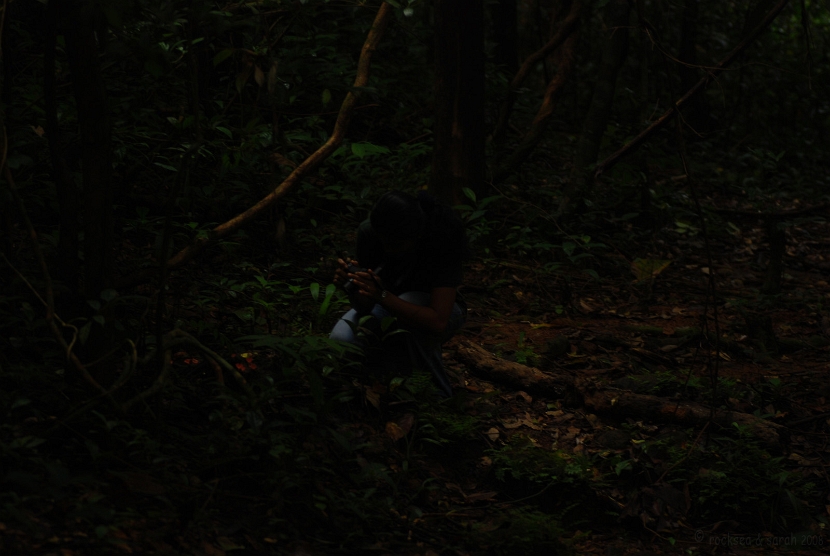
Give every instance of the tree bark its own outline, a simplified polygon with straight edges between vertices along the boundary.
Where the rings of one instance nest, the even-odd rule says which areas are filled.
[[[572,376],[547,373],[535,368],[504,360],[490,353],[480,346],[466,340],[458,340],[456,344],[457,352],[456,357],[463,362],[476,374],[493,381],[505,384],[519,390],[531,391],[548,396],[561,397],[567,389],[575,384]]]
[[[59,212],[59,239],[57,249],[57,264],[55,275],[75,296],[79,293],[79,191],[66,165],[59,127],[55,60],[59,18],[59,0],[49,0],[46,10],[44,56],[44,98],[46,137],[48,142],[53,182],[55,182]]]
[[[518,68],[518,37],[517,0],[499,0],[491,6],[491,18],[493,22],[494,62],[501,67],[510,75],[514,75]]]
[[[451,206],[460,203],[464,197],[461,189],[469,188],[479,195],[483,193],[485,180],[484,77],[483,0],[435,0],[435,80],[434,147],[429,191],[442,201]]]
[[[92,2],[81,0],[70,0],[62,4],[67,51],[79,121],[83,183],[84,275],[84,290],[87,295],[97,298],[100,292],[111,285],[113,269],[113,190],[111,180],[112,167],[111,156],[111,127],[107,94],[98,59],[99,55]]]
[[[690,90],[698,80],[696,47],[697,49],[697,26],[700,15],[699,0],[685,0],[682,16],[679,53],[678,57],[680,61],[679,72],[682,90]],[[708,132],[710,125],[710,117],[706,97],[702,95],[697,95],[690,101],[683,121],[697,134],[702,134]]]
[[[761,419],[750,414],[723,410],[713,410],[695,403],[669,400],[650,395],[638,394],[625,391],[596,390],[583,392],[585,407],[597,413],[625,418],[634,416],[660,422],[669,422],[684,426],[702,426],[708,421],[727,429],[732,428],[734,423],[744,428],[764,444],[767,449],[780,451],[782,437],[786,435],[786,430],[783,426]]]
[[[564,190],[559,209],[560,214],[567,212],[572,200],[580,204],[590,195],[593,182],[587,179],[587,169],[596,163],[603,135],[607,127],[611,114],[619,71],[627,56],[629,32],[630,5],[627,0],[613,0],[607,5],[605,38],[601,59],[589,109],[584,121],[581,135],[577,142],[570,182]]]

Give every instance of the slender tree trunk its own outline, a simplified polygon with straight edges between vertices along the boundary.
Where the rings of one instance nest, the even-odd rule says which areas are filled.
[[[82,0],[64,0],[63,9],[67,50],[77,108],[80,131],[84,213],[83,223],[84,237],[84,289],[86,294],[97,298],[99,293],[111,285],[113,270],[113,190],[111,180],[111,128],[106,87],[100,70],[93,12],[93,3]]]
[[[699,18],[699,0],[685,0],[682,17],[679,54],[678,58],[681,62],[679,69],[682,91],[690,90],[699,79],[698,72],[696,67],[697,61],[696,51],[697,41],[697,26]],[[690,101],[688,108],[684,112],[684,121],[698,134],[706,133],[709,129],[709,111],[705,96],[699,95]]]
[[[59,128],[55,62],[56,58],[56,43],[59,19],[59,0],[49,0],[46,11],[44,57],[44,96],[46,135],[48,141],[52,171],[52,178],[55,183],[59,210],[59,238],[57,252],[57,267],[54,275],[76,296],[79,292],[79,191],[66,165]]]
[[[11,74],[9,60],[11,56],[10,48],[11,42],[8,37],[9,19],[5,12],[2,16],[2,27],[0,27],[0,51],[2,51],[3,73],[2,89],[0,91],[0,98],[4,107],[0,112],[0,126],[4,131],[6,127],[7,111],[11,101]],[[10,257],[12,252],[12,244],[11,239],[13,231],[12,218],[12,200],[10,192],[0,189],[0,249],[5,256]],[[4,151],[8,151],[8,134],[4,133],[0,140],[0,146]]]
[[[434,150],[429,188],[434,195],[447,204],[456,205],[463,199],[462,188],[469,188],[478,194],[483,193],[485,178],[483,9],[483,0],[435,0],[435,97]]]
[[[602,138],[609,121],[613,104],[618,73],[626,58],[628,45],[630,6],[627,0],[612,0],[605,8],[604,20],[605,26],[605,38],[602,50],[602,57],[589,109],[584,121],[581,135],[576,147],[570,183],[565,189],[559,208],[560,214],[567,212],[572,202],[580,206],[592,191],[593,181],[588,179],[588,170],[597,160]]]
[[[491,16],[493,23],[493,40],[495,44],[494,55],[495,63],[500,66],[511,76],[515,74],[518,69],[518,37],[517,0],[499,0],[491,6]]]

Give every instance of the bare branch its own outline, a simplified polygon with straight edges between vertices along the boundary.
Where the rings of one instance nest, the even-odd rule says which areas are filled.
[[[372,57],[388,25],[392,12],[392,6],[384,1],[376,16],[362,48],[357,68],[357,73],[352,89],[346,96],[341,106],[332,134],[326,142],[291,172],[289,176],[276,188],[250,208],[211,230],[208,238],[194,241],[167,261],[167,267],[172,268],[192,259],[208,245],[229,235],[261,214],[283,196],[304,177],[314,169],[336,150],[343,141],[361,89],[367,85]],[[131,284],[141,283],[149,278],[149,274],[140,273],[133,278],[127,278],[124,282]]]
[[[544,46],[529,56],[523,63],[510,83],[508,93],[499,111],[499,118],[493,133],[493,140],[497,144],[502,140],[508,126],[510,114],[516,97],[516,92],[522,84],[530,72],[538,63],[566,41],[579,26],[582,9],[582,4],[580,0],[575,0],[572,5],[567,17],[562,22],[557,31]]]
[[[595,181],[604,172],[612,167],[623,157],[637,149],[653,133],[668,123],[674,113],[678,111],[696,95],[702,91],[724,70],[764,31],[787,5],[790,0],[781,0],[766,16],[757,27],[716,65],[709,69],[708,73],[678,100],[663,114],[647,128],[640,133],[628,143],[597,165],[593,177]]]

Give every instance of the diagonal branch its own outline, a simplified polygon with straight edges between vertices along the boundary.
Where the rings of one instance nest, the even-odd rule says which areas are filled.
[[[675,112],[679,111],[684,106],[696,95],[702,91],[744,51],[772,22],[787,5],[790,0],[780,0],[770,11],[753,31],[745,38],[701,79],[663,114],[647,128],[641,132],[628,143],[597,165],[592,179],[598,179],[601,174],[615,165],[621,158],[635,150],[653,133],[667,124]]]
[[[493,135],[493,140],[497,144],[503,140],[515,100],[517,91],[533,68],[542,60],[566,41],[579,26],[583,3],[579,0],[575,0],[566,18],[562,22],[556,32],[544,46],[529,56],[523,63],[510,83],[508,93],[499,111],[499,117]]]
[[[362,48],[358,63],[356,77],[352,89],[346,96],[341,106],[332,134],[326,142],[291,172],[289,176],[276,188],[250,208],[211,230],[208,238],[196,240],[188,246],[184,248],[167,261],[167,268],[176,267],[192,259],[208,245],[229,235],[262,214],[268,208],[281,198],[304,177],[319,165],[339,147],[344,138],[361,89],[367,85],[372,56],[388,25],[392,12],[392,6],[384,1],[376,16]],[[148,280],[151,273],[140,273],[131,277],[127,277],[121,285],[133,285]]]
[[[574,31],[566,41],[561,51],[561,60],[556,74],[551,80],[547,87],[543,101],[528,131],[516,149],[505,159],[504,163],[494,170],[492,180],[494,184],[500,183],[509,176],[511,172],[524,162],[537,146],[541,139],[544,131],[552,114],[557,100],[572,71],[576,45],[579,33]]]

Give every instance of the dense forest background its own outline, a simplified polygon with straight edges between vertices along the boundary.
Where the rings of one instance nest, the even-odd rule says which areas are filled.
[[[830,137],[830,9],[814,0],[583,0],[281,1],[5,0],[2,9],[2,147],[0,191],[0,549],[5,553],[311,554],[370,551],[385,554],[717,553],[736,539],[758,551],[824,546],[828,521],[829,325],[827,155]],[[337,257],[353,252],[354,230],[383,191],[424,189],[457,208],[474,251],[462,290],[470,305],[469,324],[447,349],[447,366],[458,394],[441,401],[427,377],[368,375],[355,352],[327,340],[328,331],[349,302],[330,282]]]

